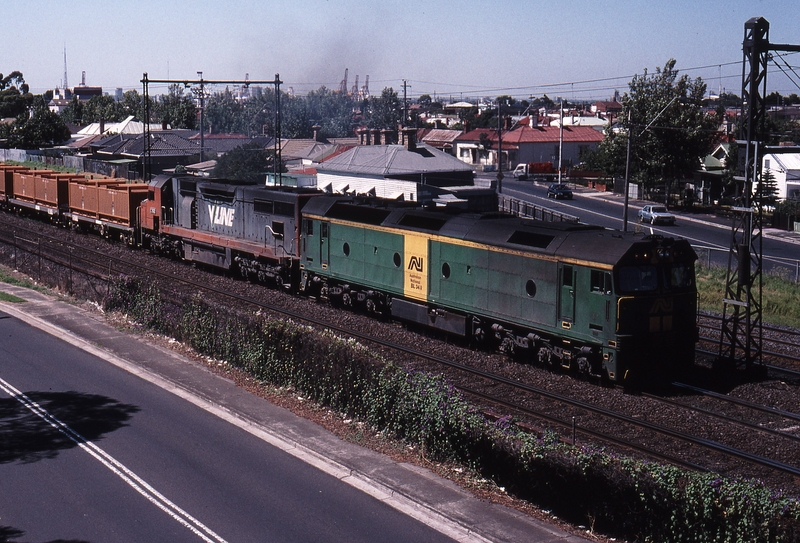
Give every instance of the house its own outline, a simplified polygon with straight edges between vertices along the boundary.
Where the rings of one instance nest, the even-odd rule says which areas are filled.
[[[317,165],[317,185],[319,189],[331,193],[362,195],[395,200],[418,202],[425,205],[454,206],[478,210],[496,209],[496,197],[493,187],[476,187],[473,182],[474,176],[473,168],[452,156],[426,144],[417,144],[414,130],[404,130],[402,144],[356,146]]]
[[[776,196],[781,199],[800,199],[800,150],[795,146],[796,151],[784,153],[766,153],[763,158],[762,174],[767,172],[771,173],[776,183],[778,191]]]
[[[594,114],[605,117],[611,116],[615,118],[622,114],[623,106],[621,102],[615,100],[613,101],[598,101],[592,104],[589,110]]]
[[[455,156],[455,150],[454,141],[464,132],[460,130],[440,129],[424,129],[419,129],[417,133],[417,140],[449,154]]]
[[[454,140],[455,150],[454,156],[461,161],[483,171],[495,171],[497,162],[497,130],[489,128],[478,128],[463,133]],[[503,163],[508,163],[505,157]]]
[[[503,131],[499,142],[497,129],[477,129],[464,134],[456,139],[456,156],[466,163],[488,170],[487,165],[497,165],[498,147],[502,156],[503,170],[512,168],[518,163],[541,162],[550,162],[557,167],[560,153],[562,167],[577,165],[582,159],[583,154],[595,149],[604,138],[604,134],[588,126],[564,126],[563,130],[556,126],[537,126],[521,125],[511,130]]]
[[[166,169],[173,168],[180,164],[184,165],[196,163],[200,153],[199,142],[191,140],[192,131],[165,131],[150,133],[150,161],[151,173],[157,174]],[[93,158],[112,163],[128,164],[129,169],[138,172],[138,177],[143,177],[140,169],[144,153],[144,134],[115,134],[92,144]]]

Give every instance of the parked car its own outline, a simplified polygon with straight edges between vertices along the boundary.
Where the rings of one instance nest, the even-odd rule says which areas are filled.
[[[566,184],[560,184],[556,183],[550,185],[547,191],[547,198],[564,199],[573,199],[573,193]]]
[[[638,215],[640,222],[648,222],[652,224],[662,223],[667,224],[674,224],[677,218],[663,205],[650,204],[645,206],[640,210],[638,211]]]

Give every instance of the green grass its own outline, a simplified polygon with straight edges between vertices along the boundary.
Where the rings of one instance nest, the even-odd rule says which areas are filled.
[[[0,292],[0,302],[19,303],[23,303],[28,301],[24,299],[4,292]]]
[[[41,292],[46,292],[48,288],[36,284],[29,280],[24,278],[19,278],[9,273],[7,268],[0,266],[0,282],[6,283],[11,285],[18,286]]]
[[[762,274],[762,319],[764,323],[786,326],[792,328],[800,328],[800,286],[792,280],[778,276]],[[727,270],[722,268],[697,266],[697,282],[699,297],[699,306],[700,310],[721,314],[723,310],[723,301]]]
[[[23,166],[32,169],[45,169],[63,173],[76,173],[78,170],[75,169],[57,165],[50,165],[43,162],[33,161],[20,162],[18,161],[7,161],[3,163],[18,166]]]

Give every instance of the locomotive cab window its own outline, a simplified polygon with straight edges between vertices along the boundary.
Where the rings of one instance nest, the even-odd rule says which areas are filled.
[[[621,291],[626,292],[654,291],[658,289],[657,267],[652,265],[643,265],[639,266],[626,266],[619,269],[619,285]]]
[[[272,232],[274,237],[279,238],[284,238],[284,222],[280,221],[272,221]]]
[[[594,292],[602,294],[610,294],[612,291],[612,285],[610,273],[598,270],[591,270],[591,275],[590,279],[591,283],[591,292]]]
[[[314,234],[314,226],[313,221],[309,219],[306,219],[303,221],[304,225],[304,231],[305,235],[309,236],[313,236]]]
[[[666,269],[666,286],[670,289],[688,289],[694,286],[694,280],[693,265],[684,263],[676,263]]]

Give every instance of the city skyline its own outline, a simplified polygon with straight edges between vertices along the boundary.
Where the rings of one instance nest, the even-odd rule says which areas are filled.
[[[199,0],[191,4],[148,0],[132,3],[91,0],[73,6],[42,1],[5,0],[2,10],[7,29],[1,73],[19,70],[35,95],[63,85],[65,50],[68,85],[74,88],[85,71],[87,85],[100,86],[111,95],[117,88],[142,91],[140,80],[146,71],[151,79],[196,79],[199,70],[206,79],[269,79],[280,73],[283,90],[303,94],[323,86],[336,90],[348,70],[348,89],[369,79],[369,91],[375,96],[388,86],[401,93],[404,79],[411,98],[426,93],[445,101],[509,95],[519,98],[545,95],[577,101],[603,100],[626,90],[634,74],[653,73],[673,57],[680,73],[704,79],[710,92],[741,93],[742,45],[745,21],[761,15],[769,21],[771,43],[800,44],[800,13],[789,0],[668,1],[657,5],[635,0],[541,2],[500,0],[492,2],[445,0],[431,5],[420,0],[388,1],[373,5],[353,0],[298,0],[288,5],[272,1],[236,0],[225,2]],[[770,63],[767,91],[786,95],[800,92],[800,54],[786,54],[787,70]]]

